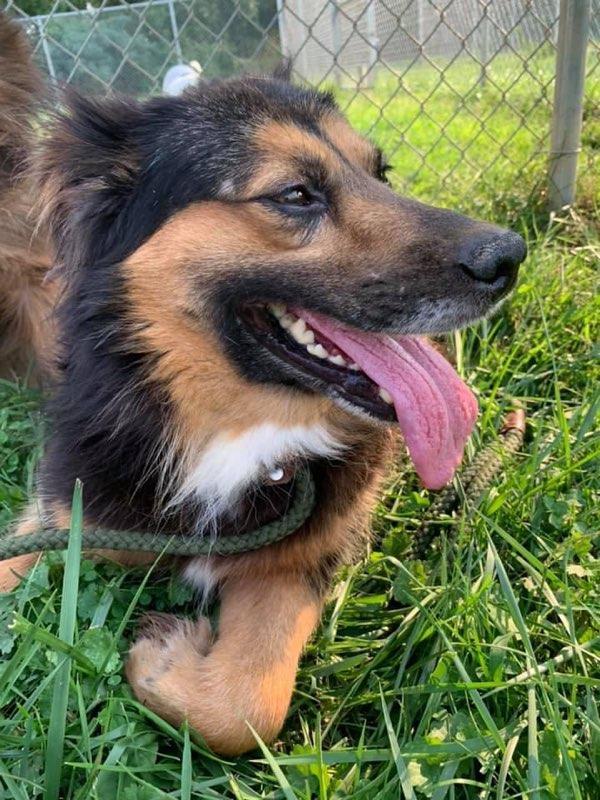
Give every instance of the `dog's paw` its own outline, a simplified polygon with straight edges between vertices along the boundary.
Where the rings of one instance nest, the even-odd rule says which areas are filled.
[[[207,617],[200,617],[195,620],[178,617],[174,615],[161,612],[147,612],[138,619],[136,630],[138,641],[150,639],[159,644],[164,648],[172,647],[178,640],[183,639],[193,644],[201,655],[206,655],[212,643],[213,635],[211,626]]]
[[[196,662],[199,666],[209,652],[213,641],[213,633],[209,620],[205,617],[193,620],[179,618],[173,615],[155,612],[144,615],[138,622],[138,638],[131,648],[125,669],[128,680],[138,698],[154,706],[159,700],[156,695],[162,695],[161,685],[169,680],[170,673],[176,673],[180,665],[192,666]]]

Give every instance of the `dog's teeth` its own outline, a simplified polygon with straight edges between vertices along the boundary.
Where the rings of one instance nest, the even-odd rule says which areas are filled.
[[[312,355],[317,357],[321,359],[325,359],[328,357],[328,353],[326,349],[320,344],[309,344],[306,349]]]
[[[313,344],[315,340],[313,330],[307,329],[303,335],[302,338],[298,338],[298,341],[302,344],[306,345]]]
[[[302,336],[306,330],[306,326],[305,321],[299,318],[289,327],[288,332],[295,338]]]
[[[339,366],[346,366],[347,364],[346,360],[342,356],[338,354],[339,355],[332,356],[328,356],[328,360],[332,363]]]
[[[393,404],[393,399],[389,392],[385,389],[380,387],[379,390],[379,396],[383,399],[385,403],[389,404]]]
[[[273,313],[273,315],[279,319],[283,317],[286,312],[286,307],[284,304],[274,303],[268,306],[269,310]]]
[[[313,331],[307,324],[304,319],[293,314],[288,311],[285,305],[274,303],[267,306],[270,312],[276,316],[280,324],[289,334],[294,339],[301,344],[305,346],[309,354],[320,359],[326,359],[337,366],[346,367],[355,371],[360,371],[360,367],[354,362],[349,364],[346,360],[339,352],[335,355],[330,354],[328,350],[320,343],[315,343],[315,336]],[[391,398],[385,402],[392,402]]]
[[[278,319],[282,327],[289,330],[296,320],[296,318],[290,314],[286,313]]]
[[[306,328],[306,324],[302,318],[298,318],[288,330],[288,333],[297,341],[302,344],[307,345],[314,343],[314,334],[312,330]]]

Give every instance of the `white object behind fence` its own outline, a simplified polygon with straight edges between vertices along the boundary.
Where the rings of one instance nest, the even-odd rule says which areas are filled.
[[[201,67],[196,61],[195,64],[178,64],[169,68],[164,76],[162,84],[162,90],[164,94],[174,96],[179,95],[187,88],[197,83],[201,75]]]

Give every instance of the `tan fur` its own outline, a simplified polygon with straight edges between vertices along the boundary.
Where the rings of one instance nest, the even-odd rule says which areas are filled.
[[[286,173],[289,179],[289,164],[300,155],[322,161],[335,174],[340,165],[339,155],[320,138],[306,130],[301,129],[291,123],[268,121],[259,126],[254,136],[255,144],[258,150],[269,154],[262,172],[258,171],[247,187],[248,196],[259,194],[271,185],[273,180],[277,178],[278,167],[287,167]]]
[[[140,699],[172,723],[178,726],[185,718],[201,734],[211,748],[224,755],[234,755],[254,747],[256,743],[249,725],[266,741],[272,741],[282,726],[289,704],[300,654],[319,618],[320,604],[299,573],[280,576],[269,575],[227,580],[222,591],[218,635],[213,644],[209,623],[202,619],[195,625],[174,624],[173,630],[165,636],[142,637],[132,648],[127,668],[128,679]]]
[[[41,77],[31,62],[29,44],[20,26],[3,19],[0,28],[0,333],[0,377],[9,377],[30,371],[38,380],[43,370],[48,368],[51,357],[47,343],[53,338],[51,316],[55,291],[52,287],[42,285],[45,275],[50,266],[50,249],[47,235],[32,212],[35,194],[25,163],[32,141],[31,112],[42,91]]]
[[[343,117],[336,113],[331,113],[322,120],[321,129],[326,135],[329,140],[348,161],[354,164],[361,164],[363,168],[369,175],[373,174],[375,165],[373,146],[364,138],[353,129]]]
[[[0,212],[0,307],[0,378],[26,374],[30,369],[38,381],[43,371],[49,370],[52,357],[51,344],[54,338],[52,311],[55,301],[56,284],[44,285],[44,278],[50,267],[49,249],[44,234],[35,234],[30,216],[31,205],[24,193],[23,186],[3,194]]]
[[[28,553],[0,562],[0,592],[7,592],[15,588],[39,560],[41,553]],[[35,532],[39,527],[39,515],[36,502],[32,501],[22,515],[19,523],[14,532],[18,535],[24,535]]]

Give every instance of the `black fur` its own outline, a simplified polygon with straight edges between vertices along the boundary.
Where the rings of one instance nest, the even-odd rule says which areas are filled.
[[[134,332],[128,325],[118,265],[112,265],[74,275],[69,293],[60,310],[60,323],[63,339],[62,372],[60,381],[48,406],[48,415],[51,422],[51,435],[41,467],[40,486],[44,497],[69,505],[75,478],[83,480],[86,512],[99,524],[114,527],[141,528],[151,525],[165,526],[156,514],[157,478],[156,463],[161,433],[169,423],[169,404],[164,390],[149,380],[148,372],[157,354],[145,353],[136,343]]]

